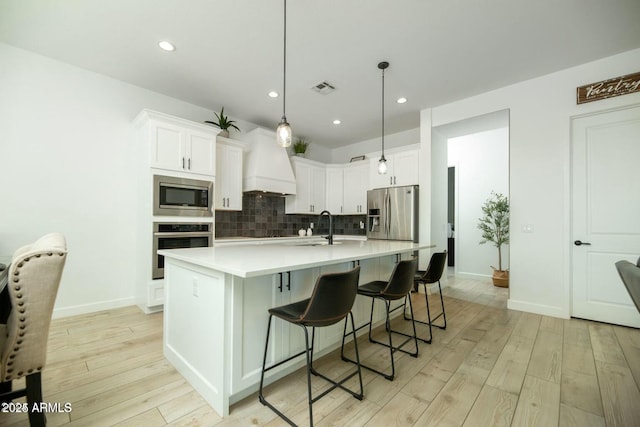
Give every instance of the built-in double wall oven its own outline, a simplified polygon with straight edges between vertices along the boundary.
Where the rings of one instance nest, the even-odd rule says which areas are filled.
[[[213,222],[212,203],[214,199],[214,187],[212,181],[199,180],[172,176],[154,175],[153,180],[153,214],[155,222],[153,222],[152,265],[152,279],[164,279],[164,256],[158,255],[157,250],[186,248],[209,247],[213,245]],[[167,217],[166,221],[162,221],[162,217]]]
[[[154,222],[153,227],[152,274],[152,279],[162,279],[164,276],[164,256],[158,254],[157,250],[167,249],[209,247],[213,245],[213,238],[212,223],[176,223]]]

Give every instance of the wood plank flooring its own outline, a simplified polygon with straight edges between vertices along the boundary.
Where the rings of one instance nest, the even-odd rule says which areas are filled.
[[[563,320],[505,309],[508,289],[496,288],[488,281],[450,277],[444,293],[448,324],[447,330],[434,330],[434,344],[420,344],[419,358],[396,354],[397,378],[392,382],[364,370],[365,398],[360,402],[338,389],[314,404],[314,421],[317,426],[631,426],[640,425],[640,330],[575,319]],[[48,363],[43,373],[43,393],[46,401],[72,404],[72,412],[48,413],[49,426],[282,426],[286,424],[259,402],[255,394],[233,406],[229,417],[222,420],[162,356],[162,314],[144,315],[135,307],[119,309],[53,320],[48,348]],[[297,372],[266,388],[266,395],[300,425],[307,425],[306,377],[303,371]],[[389,363],[387,349],[360,340],[361,359],[384,369]],[[333,353],[317,361],[317,370],[337,376],[353,368]],[[27,415],[0,413],[0,426],[28,426]],[[424,317],[424,294],[414,294],[414,309]],[[313,390],[318,393],[328,386],[321,380],[314,377]],[[437,294],[431,296],[432,308],[440,306]],[[393,327],[406,328],[409,323],[398,319]],[[356,386],[353,377],[347,385]]]

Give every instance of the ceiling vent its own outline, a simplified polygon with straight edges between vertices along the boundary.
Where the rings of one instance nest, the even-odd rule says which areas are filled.
[[[328,94],[334,91],[335,90],[335,86],[334,86],[330,83],[326,81],[323,81],[316,84],[312,87],[313,90],[321,94]]]

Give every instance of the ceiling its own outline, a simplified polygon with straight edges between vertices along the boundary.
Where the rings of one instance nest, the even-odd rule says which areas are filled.
[[[390,63],[385,75],[385,134],[419,127],[419,111],[590,61],[640,47],[640,0],[290,0],[287,5],[287,117],[296,135],[331,148],[377,137],[381,135],[381,74],[376,65],[384,59]],[[270,99],[266,93],[283,89],[283,0],[1,0],[0,5],[0,41],[35,52],[216,111],[223,105],[230,116],[274,129],[282,114],[282,98]],[[323,80],[335,85],[336,91],[323,96],[310,88]],[[169,39],[178,48],[171,54],[158,49],[157,42]],[[394,102],[400,95],[409,98],[405,105]],[[337,126],[331,122],[338,117],[343,123]]]

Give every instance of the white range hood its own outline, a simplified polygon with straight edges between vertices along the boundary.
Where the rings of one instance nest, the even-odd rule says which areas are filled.
[[[262,192],[292,195],[296,193],[296,181],[286,149],[277,145],[275,131],[257,128],[246,134],[244,140],[248,146],[248,151],[245,151],[243,188],[243,192]]]

